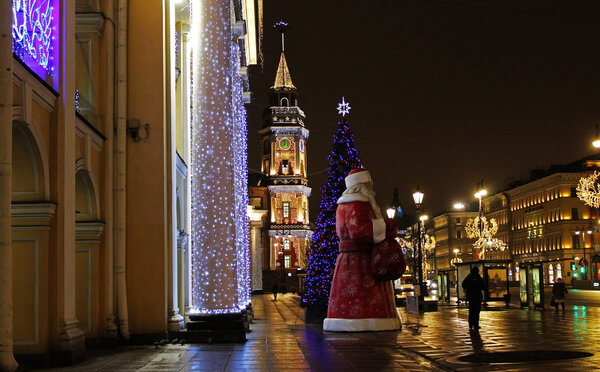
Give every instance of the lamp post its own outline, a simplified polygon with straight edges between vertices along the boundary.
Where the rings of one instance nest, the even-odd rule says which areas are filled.
[[[418,273],[418,280],[420,291],[420,297],[424,297],[428,295],[426,287],[423,282],[422,257],[421,231],[421,225],[422,221],[420,217],[422,204],[424,195],[417,186],[417,191],[413,195],[413,199],[415,204],[417,208],[417,212],[419,216],[418,225],[418,261],[417,265]]]
[[[574,233],[577,235],[582,235],[582,239],[583,261],[583,265],[584,270],[582,279],[587,281],[587,265],[586,254],[585,237],[586,233],[591,236],[593,231],[589,230],[583,230],[579,231],[579,230]]]
[[[487,195],[487,191],[485,189],[481,188],[476,192],[474,196],[478,199],[479,203],[479,209],[478,207],[479,213],[479,223],[480,237],[482,236],[483,228],[483,223],[482,219],[483,215],[482,206],[482,197],[486,195]],[[477,258],[479,261],[481,252],[477,252],[478,255]],[[481,183],[483,182],[482,180]]]
[[[286,292],[285,273],[285,256],[283,250],[283,244],[282,247],[280,254],[281,272],[281,292],[284,293]]]

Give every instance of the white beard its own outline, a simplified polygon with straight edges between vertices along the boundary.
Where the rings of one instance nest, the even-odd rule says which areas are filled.
[[[337,203],[340,204],[349,202],[358,201],[368,202],[373,210],[375,214],[377,219],[383,219],[381,211],[375,199],[375,193],[372,187],[364,183],[360,183],[349,188],[345,190],[343,194],[340,198]]]

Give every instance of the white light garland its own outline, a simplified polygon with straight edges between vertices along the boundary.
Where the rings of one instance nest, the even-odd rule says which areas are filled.
[[[600,208],[600,186],[597,182],[597,180],[600,175],[600,173],[594,171],[594,173],[587,177],[581,177],[581,178],[576,189],[578,198],[582,201],[589,206],[596,208]]]
[[[191,5],[192,21],[191,35],[193,54],[193,116],[191,162],[192,188],[192,313],[207,314],[237,313],[243,310],[250,301],[250,287],[248,225],[247,213],[246,120],[241,80],[238,74],[238,46],[232,41],[231,18],[231,4],[229,0],[193,0]]]

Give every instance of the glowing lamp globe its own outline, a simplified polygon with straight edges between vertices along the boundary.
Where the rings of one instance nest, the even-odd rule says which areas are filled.
[[[424,196],[424,194],[417,189],[418,190],[414,193],[413,194],[413,199],[415,204],[419,209],[422,204]]]

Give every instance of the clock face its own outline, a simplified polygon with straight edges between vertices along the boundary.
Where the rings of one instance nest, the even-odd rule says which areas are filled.
[[[279,147],[283,150],[288,150],[291,146],[291,141],[289,140],[290,139],[284,138],[279,141]]]

